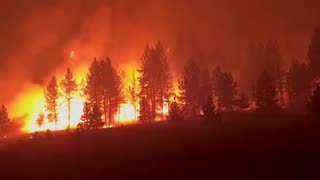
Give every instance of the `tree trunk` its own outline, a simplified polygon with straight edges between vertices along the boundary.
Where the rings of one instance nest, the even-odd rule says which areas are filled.
[[[111,99],[109,95],[108,102],[109,116],[109,126],[113,123],[112,120],[112,112],[111,103]]]
[[[107,110],[106,103],[106,93],[104,90],[103,103],[104,116],[105,120],[105,126],[108,126],[107,115],[107,113],[106,108]]]
[[[68,118],[67,116],[68,120],[68,129],[70,129],[71,119],[71,99],[69,96],[68,101]]]
[[[57,125],[58,121],[57,114],[57,110],[55,110],[54,113],[54,118],[55,126],[55,130],[57,130]]]

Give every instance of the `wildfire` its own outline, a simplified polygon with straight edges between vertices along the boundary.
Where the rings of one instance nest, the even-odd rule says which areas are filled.
[[[66,100],[60,95],[57,101],[58,103],[57,112],[58,116],[57,118],[57,122],[50,122],[48,119],[49,112],[46,111],[46,107],[43,89],[40,87],[35,90],[33,89],[28,92],[21,95],[21,98],[24,98],[28,100],[28,105],[29,109],[25,111],[27,111],[28,116],[25,124],[23,128],[23,132],[33,132],[51,130],[63,130],[69,128],[77,128],[81,120],[83,113],[84,105],[86,101],[86,97],[83,93],[83,89],[85,85],[81,83],[86,78],[86,64],[81,64],[74,70],[77,83],[79,86],[78,90],[75,92],[71,100],[70,109],[70,125],[68,119],[68,104]],[[137,103],[129,102],[125,102],[120,105],[119,109],[114,118],[117,125],[118,124],[124,124],[133,123],[137,121],[138,115],[138,107]],[[124,77],[124,85],[126,88],[132,84],[132,79],[129,77]],[[58,78],[58,82],[63,78],[63,74],[61,72]],[[70,54],[70,58],[74,57],[75,53],[73,50]],[[42,122],[38,121],[41,116],[43,116]],[[21,109],[22,104],[17,108]],[[21,101],[20,98],[17,102]]]
[[[76,56],[76,52],[73,50],[68,54],[68,58],[74,61],[68,61],[69,64],[65,64],[53,71],[52,74],[56,74],[58,84],[64,77],[65,66],[74,66],[72,70],[73,70],[75,80],[78,87],[71,98],[70,105],[70,123],[68,120],[69,109],[67,100],[60,94],[57,100],[57,122],[50,122],[48,117],[50,113],[46,109],[46,102],[44,94],[44,86],[28,86],[28,88],[13,101],[13,105],[10,107],[11,111],[15,117],[25,117],[25,122],[22,131],[29,133],[50,130],[63,130],[69,128],[77,128],[82,119],[86,98],[83,91],[86,84],[85,82],[89,65],[87,62],[79,62],[79,58]],[[139,115],[139,101],[137,96],[137,92],[132,92],[139,89],[137,81],[140,75],[138,71],[138,66],[134,64],[127,64],[121,68],[126,72],[121,74],[123,83],[124,95],[125,101],[119,105],[118,111],[114,114],[114,122],[116,123],[110,126],[114,126],[133,123],[137,122]],[[158,113],[162,115],[160,120],[163,120],[165,116],[167,116],[169,112],[169,106],[172,99],[168,99],[164,104],[162,108]],[[179,92],[177,90],[177,86],[175,85],[174,89],[176,96]]]

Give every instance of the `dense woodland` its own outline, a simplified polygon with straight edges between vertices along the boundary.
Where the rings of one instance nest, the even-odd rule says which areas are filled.
[[[178,81],[180,94],[175,93],[173,89],[173,79],[165,49],[160,41],[154,46],[147,45],[141,58],[141,64],[139,70],[140,76],[128,90],[124,88],[119,71],[112,63],[110,58],[100,60],[94,59],[89,67],[87,77],[81,84],[77,84],[70,68],[66,71],[64,79],[59,83],[54,75],[45,88],[46,109],[49,113],[47,119],[53,122],[57,122],[58,112],[57,108],[58,96],[62,94],[68,105],[68,122],[72,115],[70,111],[71,100],[75,92],[80,89],[87,101],[84,106],[83,113],[79,129],[96,129],[111,125],[115,122],[114,116],[125,99],[124,94],[128,92],[132,104],[139,104],[138,121],[144,123],[167,119],[175,122],[184,121],[220,121],[223,117],[223,113],[238,111],[249,113],[262,113],[276,115],[280,113],[305,113],[312,122],[319,122],[320,112],[320,29],[316,29],[310,43],[306,61],[293,59],[290,64],[285,64],[280,51],[280,44],[276,41],[269,41],[265,43],[252,43],[249,48],[248,59],[248,70],[242,73],[246,78],[246,87],[251,87],[251,91],[239,92],[238,85],[233,76],[232,72],[227,72],[218,65],[213,69],[201,69],[197,64],[197,59],[188,59],[184,65],[183,71]],[[0,110],[0,132],[5,134],[10,128],[11,121],[5,106],[1,105]],[[168,117],[164,115],[163,110],[165,104],[170,104]],[[42,113],[37,121],[40,126],[43,122],[45,117]]]

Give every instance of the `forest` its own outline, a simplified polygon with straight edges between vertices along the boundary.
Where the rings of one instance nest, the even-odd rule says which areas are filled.
[[[34,122],[38,129],[33,131],[58,130],[59,122],[62,118],[65,123],[64,129],[73,129],[86,130],[117,126],[120,105],[126,102],[130,104],[134,115],[132,119],[136,122],[143,123],[166,120],[175,122],[190,121],[202,121],[223,122],[223,115],[234,112],[240,112],[248,114],[261,114],[273,116],[284,114],[305,114],[307,122],[317,123],[319,119],[320,73],[320,29],[316,29],[309,46],[306,63],[297,59],[293,59],[290,64],[285,64],[280,51],[280,44],[276,41],[250,43],[248,54],[248,66],[254,67],[243,73],[246,78],[247,86],[252,90],[239,92],[238,85],[232,73],[226,71],[218,65],[213,69],[202,69],[197,64],[197,60],[191,58],[186,60],[179,78],[174,80],[171,72],[166,49],[160,40],[153,47],[147,44],[141,57],[140,67],[133,74],[133,81],[129,87],[124,86],[120,70],[115,67],[110,58],[98,60],[94,58],[87,72],[86,78],[77,84],[71,68],[67,68],[66,72],[62,80],[58,82],[57,78],[53,76],[44,88],[44,96],[45,100],[44,111],[38,114]],[[7,111],[6,107],[2,104],[0,114],[0,131],[5,136],[19,126],[15,126]],[[84,99],[80,109],[72,110],[75,105],[73,101],[76,96]],[[63,101],[66,107],[66,113],[64,117],[59,116],[60,111],[59,104]],[[72,124],[71,122],[75,113],[80,114],[79,120]],[[51,129],[44,125],[51,123]]]

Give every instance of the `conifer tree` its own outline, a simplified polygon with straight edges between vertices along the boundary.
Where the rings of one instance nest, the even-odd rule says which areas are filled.
[[[143,96],[143,97],[140,98],[140,107],[139,120],[142,122],[148,122],[152,121],[151,108],[147,98]]]
[[[67,119],[68,121],[68,128],[70,128],[71,118],[71,101],[74,96],[75,93],[77,89],[77,85],[74,78],[70,68],[68,68],[64,78],[61,82],[60,85],[61,85],[62,93],[67,103],[67,107],[68,115]]]
[[[184,72],[183,70],[182,78],[179,83],[179,87],[181,91],[181,102],[183,102],[184,106],[183,105],[183,110],[185,118],[189,120],[195,120],[199,117],[200,113],[201,105],[200,98],[201,100],[201,85],[200,74],[200,70],[197,64],[191,59],[189,59],[186,63],[184,67]]]
[[[255,98],[258,108],[265,110],[269,110],[277,107],[277,101],[276,97],[277,97],[274,80],[269,76],[267,72],[263,72],[260,76],[257,82],[255,95],[257,96]]]
[[[0,133],[5,133],[9,130],[10,120],[7,109],[4,105],[1,105],[0,108]]]
[[[57,83],[55,76],[53,76],[49,82],[46,88],[44,93],[45,95],[46,105],[45,107],[48,112],[48,117],[49,122],[54,122],[56,125],[57,127],[58,119],[58,114],[57,110],[58,106],[58,99],[59,95]]]

